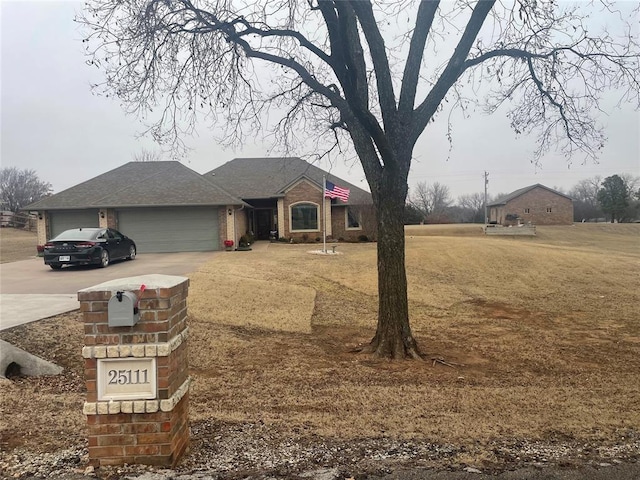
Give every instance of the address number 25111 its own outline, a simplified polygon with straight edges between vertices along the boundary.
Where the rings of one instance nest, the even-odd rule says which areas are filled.
[[[156,386],[157,381],[156,364],[156,358],[134,358],[99,359],[97,366],[97,380],[98,400],[120,400],[153,399],[157,397]]]
[[[149,384],[149,373],[148,369],[138,369],[134,370],[130,369],[120,369],[118,370],[112,369],[108,371],[108,383],[112,385],[115,384],[121,385],[130,384]]]

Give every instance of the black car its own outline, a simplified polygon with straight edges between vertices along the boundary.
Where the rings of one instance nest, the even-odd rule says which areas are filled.
[[[47,242],[44,246],[44,263],[54,269],[60,269],[64,265],[78,265],[95,264],[106,268],[112,260],[123,259],[133,260],[136,255],[136,245],[134,241],[116,230],[108,228],[78,228],[65,231]]]

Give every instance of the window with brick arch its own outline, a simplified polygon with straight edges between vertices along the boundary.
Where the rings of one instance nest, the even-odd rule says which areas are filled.
[[[290,209],[291,215],[291,232],[300,231],[314,231],[318,230],[318,205],[313,203],[299,203],[297,204],[291,205]]]

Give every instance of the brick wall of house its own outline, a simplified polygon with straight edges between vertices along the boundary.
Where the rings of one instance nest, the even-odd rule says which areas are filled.
[[[332,205],[332,237],[335,239],[341,239],[347,241],[358,241],[362,235],[366,235],[368,238],[373,239],[371,233],[367,227],[366,217],[361,210],[362,206],[353,206],[354,211],[360,211],[360,228],[354,229],[347,229],[347,205]]]
[[[284,199],[280,197],[277,201],[277,229],[279,237],[284,237],[285,230],[286,230],[285,226],[284,203]]]
[[[305,237],[312,242],[317,237],[322,237],[323,228],[322,219],[322,205],[323,197],[321,189],[305,180],[302,180],[287,191],[283,202],[284,212],[284,232],[279,232],[279,235],[288,239],[292,238],[297,241],[303,241]],[[317,205],[318,211],[318,229],[313,231],[299,232],[291,232],[290,205],[301,202],[308,202]]]
[[[229,216],[226,208],[218,208],[218,232],[219,230],[218,239],[219,249],[224,249],[224,240],[228,239],[227,236],[227,227]]]
[[[246,234],[249,229],[248,212],[247,210],[240,210],[236,212],[236,229],[235,234],[236,238],[234,240],[236,248],[238,246],[240,237]]]
[[[100,209],[98,213],[99,221],[99,225],[97,225],[101,228],[113,228],[117,230],[117,228],[113,227],[111,227],[108,223],[108,213],[106,209]]]
[[[353,241],[357,240],[358,235],[362,234],[361,229],[355,230],[346,230],[346,206],[337,206],[333,205],[331,219],[332,227],[332,238]]]
[[[48,241],[49,237],[49,217],[48,212],[38,212],[37,227],[37,245],[44,245]]]
[[[359,215],[360,224],[360,228],[356,229],[347,229],[347,218],[346,216],[347,206],[337,205],[332,206],[332,224],[333,238],[338,239],[343,239],[347,241],[358,241],[363,234],[370,240],[376,240],[375,211],[373,205],[355,205],[350,207]]]
[[[113,228],[117,230],[119,230],[118,225],[118,220],[117,211],[114,209],[107,209],[106,211],[107,221],[107,225],[109,228]]]
[[[571,199],[555,193],[541,187],[537,187],[529,191],[508,202],[499,214],[502,218],[497,219],[498,222],[504,224],[506,215],[511,214],[518,215],[524,223],[531,223],[535,225],[569,225],[573,223],[573,203]]]

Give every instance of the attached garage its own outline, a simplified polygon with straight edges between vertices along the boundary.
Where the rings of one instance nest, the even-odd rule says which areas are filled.
[[[50,238],[56,236],[64,231],[71,229],[83,227],[99,227],[99,213],[98,209],[85,209],[83,210],[71,210],[57,211],[53,210],[49,212]]]
[[[220,249],[219,241],[218,208],[211,206],[206,207],[159,207],[123,209],[117,211],[118,223],[117,229],[134,240],[138,247],[138,253],[178,252],[183,251],[211,251]]]
[[[82,226],[114,228],[131,237],[137,244],[139,253],[198,251],[213,251],[222,249],[222,241],[227,238],[237,239],[228,232],[234,232],[233,216],[227,214],[227,210],[235,210],[248,206],[245,202],[229,193],[205,177],[177,161],[152,161],[148,162],[129,162],[117,168],[27,206],[25,210],[38,212],[38,245],[44,245],[51,235],[65,230]]]

